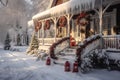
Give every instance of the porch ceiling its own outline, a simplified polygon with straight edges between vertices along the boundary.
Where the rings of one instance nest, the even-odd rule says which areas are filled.
[[[94,8],[95,0],[71,0],[69,1],[64,3],[49,9],[43,12],[39,13],[32,17],[32,19],[39,19],[40,20],[52,17],[55,17],[60,16],[66,14],[77,14],[81,12],[82,11],[84,11],[89,10]]]

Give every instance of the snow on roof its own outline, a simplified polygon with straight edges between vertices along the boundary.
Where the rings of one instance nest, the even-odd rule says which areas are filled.
[[[34,25],[33,22],[33,20],[29,20],[31,21],[28,21],[28,27],[30,27]]]
[[[89,10],[94,8],[95,0],[71,0],[69,1],[54,7],[45,11],[41,13],[39,13],[32,17],[32,19],[38,19],[39,17],[40,20],[51,17],[56,16],[60,16],[65,14],[69,14],[67,13],[72,14],[77,14],[84,10]]]

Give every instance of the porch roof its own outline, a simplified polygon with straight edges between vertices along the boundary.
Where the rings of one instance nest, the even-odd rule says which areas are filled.
[[[94,8],[95,4],[95,0],[71,0],[69,1],[64,3],[49,9],[43,12],[39,13],[32,17],[32,19],[39,19],[40,20],[52,17],[54,16],[55,17],[60,16],[66,14],[77,14],[81,12],[82,11],[84,11],[89,10]]]
[[[28,21],[27,25],[28,23],[28,27],[34,26],[33,20],[29,20],[31,21]]]

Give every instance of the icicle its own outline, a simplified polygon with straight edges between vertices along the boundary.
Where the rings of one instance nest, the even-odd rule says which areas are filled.
[[[33,20],[34,18],[38,18],[38,17],[42,19],[48,18],[49,17],[53,17],[54,15],[54,17],[66,14],[71,13],[72,14],[76,14],[82,12],[80,11],[90,10],[88,9],[93,9],[95,5],[95,0],[71,0],[67,2],[54,7],[41,13],[34,16],[33,15]]]

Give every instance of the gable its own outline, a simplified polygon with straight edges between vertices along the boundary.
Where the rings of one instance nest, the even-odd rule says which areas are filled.
[[[51,8],[52,7],[53,7],[61,4],[70,0],[53,0]]]

